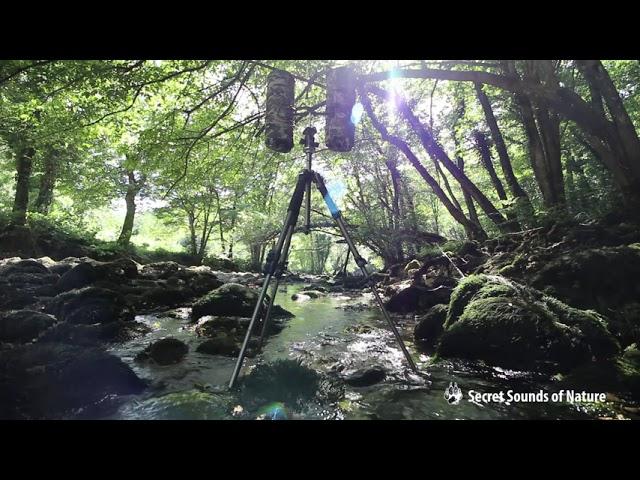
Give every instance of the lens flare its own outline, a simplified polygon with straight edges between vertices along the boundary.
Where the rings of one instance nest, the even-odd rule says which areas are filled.
[[[354,126],[358,124],[360,122],[362,115],[364,111],[364,108],[362,104],[358,102],[358,103],[354,104],[351,114],[351,122]]]
[[[267,420],[287,420],[289,417],[286,408],[284,404],[280,402],[275,402],[262,407],[259,411],[259,417],[263,418]]]

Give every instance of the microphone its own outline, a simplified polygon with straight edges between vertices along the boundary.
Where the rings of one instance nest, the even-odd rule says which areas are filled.
[[[293,147],[293,128],[295,91],[295,79],[290,73],[280,70],[272,70],[269,74],[267,78],[266,115],[265,134],[267,147],[275,151],[282,153],[288,153]]]
[[[355,133],[355,126],[352,120],[352,111],[356,101],[355,84],[355,75],[352,67],[344,66],[328,70],[326,76],[327,87],[325,137],[326,146],[332,151],[343,152],[350,151],[354,145]]]

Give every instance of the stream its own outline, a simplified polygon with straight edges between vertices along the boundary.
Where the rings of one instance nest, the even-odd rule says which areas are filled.
[[[467,362],[447,361],[429,366],[430,355],[416,351],[412,336],[413,321],[399,319],[405,341],[422,375],[413,375],[406,366],[403,356],[381,314],[375,306],[370,292],[331,293],[326,296],[301,302],[292,300],[291,296],[304,288],[299,284],[280,286],[276,302],[296,316],[287,320],[285,329],[267,340],[262,353],[255,358],[247,358],[241,376],[258,362],[269,362],[280,359],[300,359],[304,365],[323,373],[347,374],[351,371],[376,366],[382,367],[387,375],[383,381],[366,387],[346,386],[344,399],[328,406],[312,403],[297,411],[287,411],[282,404],[264,405],[261,409],[249,410],[244,408],[235,392],[228,391],[227,386],[236,358],[198,353],[195,349],[201,341],[193,331],[195,326],[188,321],[189,308],[177,309],[177,318],[161,315],[140,315],[135,319],[149,325],[153,331],[141,338],[114,346],[110,350],[133,368],[140,377],[150,381],[150,387],[144,394],[120,399],[120,408],[107,419],[252,419],[261,418],[320,419],[585,419],[598,417],[603,413],[593,406],[562,403],[475,403],[466,395],[469,390],[484,393],[512,390],[518,392],[557,392],[552,378],[525,372],[518,372],[486,367]],[[178,338],[189,346],[189,353],[179,364],[167,366],[134,363],[135,355],[153,341],[167,336]],[[465,397],[457,404],[449,404],[443,394],[451,382],[457,383]]]

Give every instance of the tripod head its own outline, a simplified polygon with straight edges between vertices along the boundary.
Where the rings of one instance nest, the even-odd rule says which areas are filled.
[[[315,148],[319,146],[319,143],[315,142],[315,135],[317,132],[316,128],[312,126],[308,126],[303,131],[303,137],[300,141],[300,144],[305,145],[304,150],[306,153],[313,152]]]

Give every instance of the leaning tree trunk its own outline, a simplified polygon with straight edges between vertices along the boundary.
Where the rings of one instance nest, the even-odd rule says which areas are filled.
[[[16,189],[14,202],[12,210],[12,224],[22,226],[26,224],[26,217],[29,200],[29,182],[31,174],[33,157],[35,153],[35,149],[31,147],[19,147],[16,157]]]
[[[56,178],[57,158],[58,152],[52,148],[47,153],[43,161],[44,165],[44,171],[40,181],[38,197],[35,202],[34,209],[35,211],[44,215],[48,215],[53,199],[53,195]]]
[[[461,224],[472,238],[480,240],[486,239],[486,235],[480,227],[468,219],[461,210],[456,207],[447,196],[438,183],[429,173],[416,156],[411,150],[407,143],[398,137],[390,134],[385,126],[380,121],[374,112],[366,90],[360,92],[362,103],[374,127],[380,134],[382,139],[390,143],[399,149],[405,156],[429,186],[455,220]]]
[[[528,97],[520,93],[514,93],[514,99],[519,111],[528,141],[530,158],[533,171],[542,195],[545,208],[562,208],[565,202],[560,149],[559,117],[540,101],[534,105]],[[526,72],[525,79],[540,84],[540,77],[535,64],[529,64]],[[548,86],[556,83],[549,63],[542,70]],[[512,60],[504,62],[506,72],[515,78],[520,78]]]
[[[532,214],[533,210],[529,197],[519,183],[513,171],[511,160],[503,137],[494,114],[489,98],[483,90],[481,83],[475,83],[477,97],[483,109],[486,122],[489,127],[499,158],[501,166],[506,182],[513,197],[518,199],[524,208]]]
[[[474,203],[472,198],[468,191],[463,190],[463,194],[466,205],[469,213],[469,217],[471,221],[479,225],[480,223]],[[464,173],[464,161],[462,157],[457,157],[457,164],[459,169]]]
[[[430,133],[422,124],[402,98],[396,98],[397,107],[401,114],[408,122],[420,140],[424,148],[431,157],[436,159],[441,162],[458,182],[462,189],[466,189],[472,196],[487,215],[501,232],[505,233],[513,230],[513,226],[497,209],[492,203],[468,177],[462,172],[458,168],[451,160],[439,144],[435,140]],[[383,90],[376,87],[372,88],[375,94],[385,98],[389,95]]]
[[[490,177],[492,183],[500,200],[507,201],[507,196],[504,188],[494,168],[488,143],[484,134],[479,131],[474,131],[472,134],[483,165],[487,171]]]
[[[136,209],[136,204],[135,200],[141,186],[135,178],[133,171],[129,170],[127,173],[128,178],[127,191],[125,195],[126,209],[126,213],[121,232],[118,238],[117,243],[122,246],[128,246],[132,235]]]

